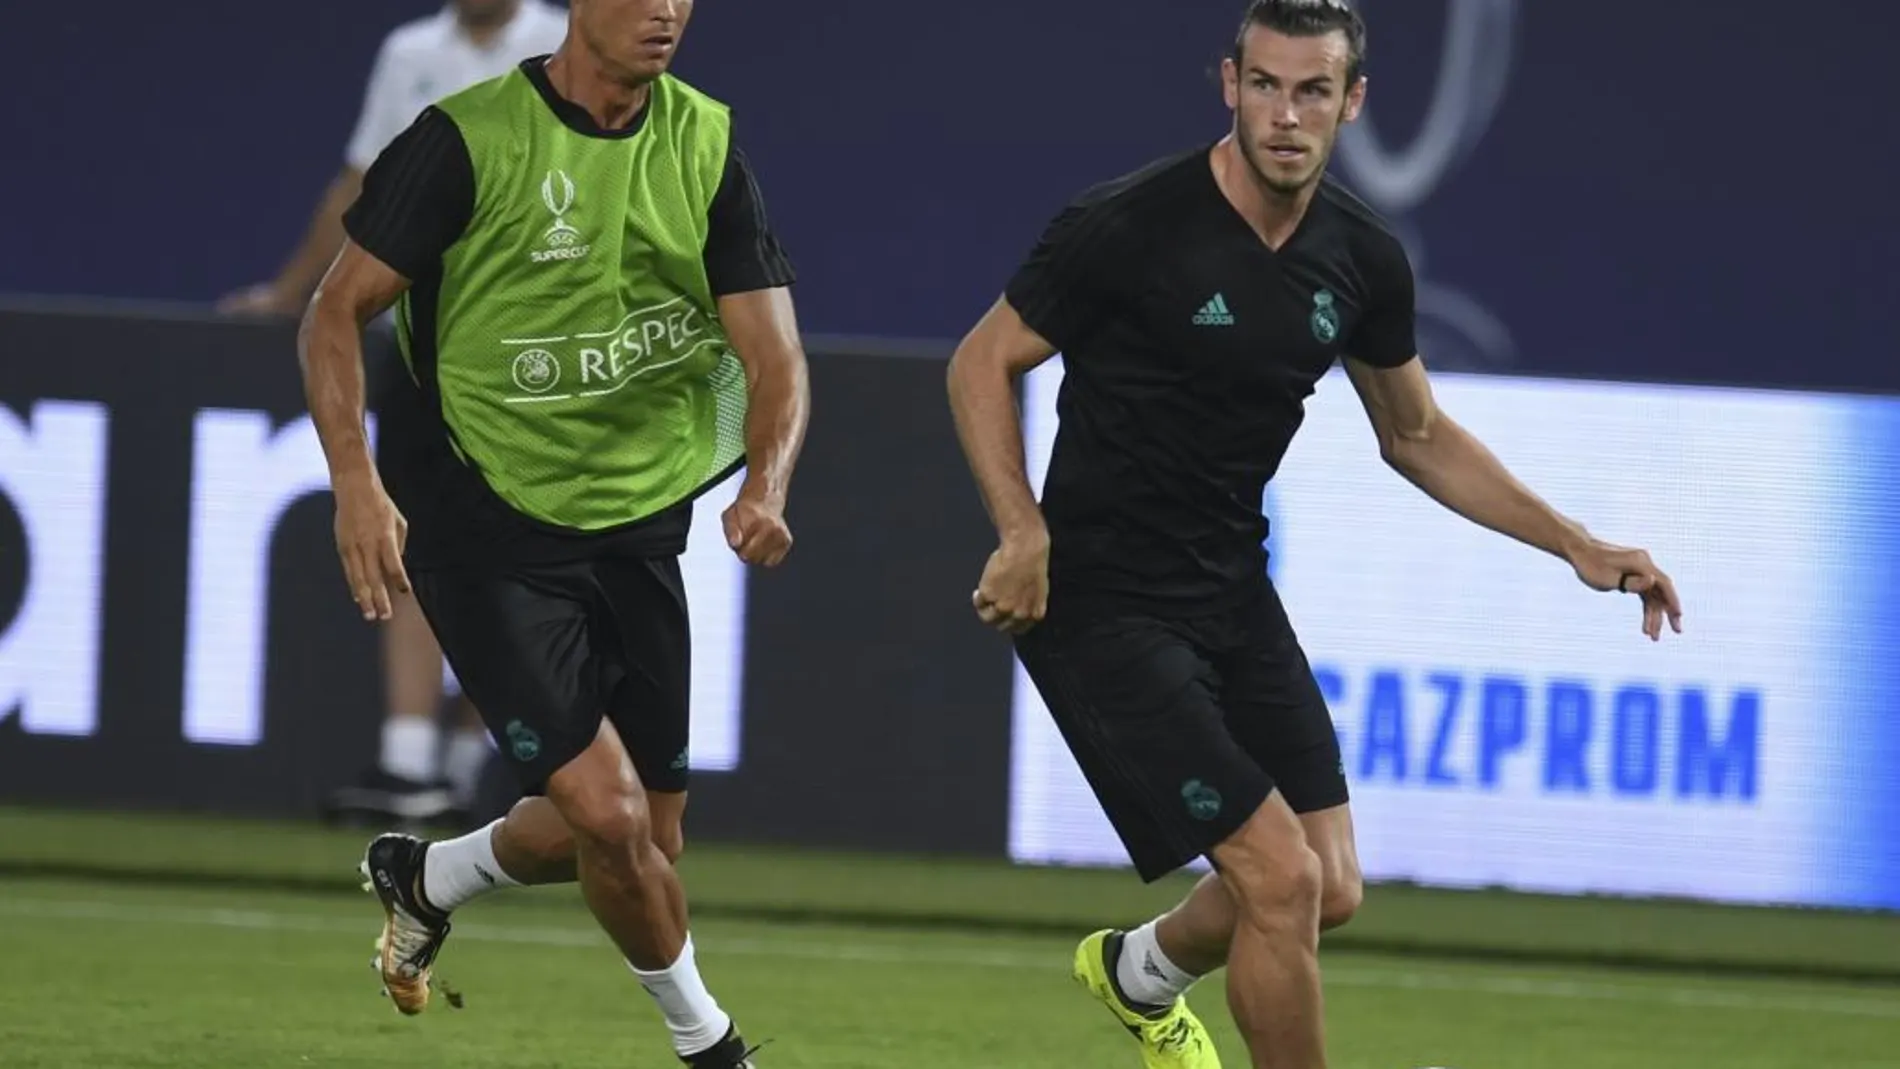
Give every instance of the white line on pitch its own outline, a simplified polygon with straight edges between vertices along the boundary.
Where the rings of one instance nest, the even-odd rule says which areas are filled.
[[[1741,991],[1677,986],[1621,984],[1500,975],[1469,975],[1345,967],[1326,969],[1327,984],[1393,990],[1418,990],[1575,1000],[1658,1003],[1691,1008],[1789,1012],[1900,1019],[1900,995],[1888,1001],[1818,995],[1764,995]],[[313,914],[234,909],[134,906],[104,901],[64,901],[0,898],[0,915],[39,919],[88,920],[358,936],[370,941],[378,927],[373,909],[366,923]],[[1067,960],[1016,953],[935,947],[923,949],[885,945],[852,946],[790,939],[701,938],[705,953],[806,960],[1020,969],[1060,974],[1067,969]],[[457,924],[453,940],[561,947],[606,947],[606,937],[597,930],[568,927],[530,927]]]

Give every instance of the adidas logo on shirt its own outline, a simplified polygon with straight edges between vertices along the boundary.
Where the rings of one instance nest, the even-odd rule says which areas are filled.
[[[1194,315],[1192,322],[1196,326],[1231,326],[1235,324],[1235,317],[1229,310],[1222,294],[1218,293]]]

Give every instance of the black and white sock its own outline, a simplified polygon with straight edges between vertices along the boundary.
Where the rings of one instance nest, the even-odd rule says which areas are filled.
[[[1170,961],[1159,945],[1156,933],[1156,921],[1151,921],[1125,935],[1116,969],[1116,981],[1123,995],[1132,1002],[1155,1007],[1167,1007],[1186,992],[1198,978],[1184,971]]]
[[[724,1039],[731,1027],[731,1019],[709,992],[697,969],[693,941],[689,932],[679,957],[672,964],[662,970],[648,971],[628,965],[658,1006],[672,1035],[675,1050],[682,1058],[706,1051]]]
[[[446,914],[484,894],[507,887],[520,886],[519,882],[507,874],[496,859],[492,839],[495,829],[503,820],[499,818],[486,826],[463,836],[430,844],[424,859],[423,892],[429,904]]]

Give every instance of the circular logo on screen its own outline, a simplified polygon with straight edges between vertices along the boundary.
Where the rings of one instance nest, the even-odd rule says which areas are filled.
[[[517,386],[528,393],[537,394],[545,393],[559,383],[560,368],[557,358],[549,351],[542,349],[532,349],[519,354],[513,361],[513,379]]]

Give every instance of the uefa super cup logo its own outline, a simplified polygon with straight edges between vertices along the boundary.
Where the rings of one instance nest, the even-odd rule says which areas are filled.
[[[1447,367],[1467,366],[1499,369],[1515,363],[1515,345],[1505,324],[1468,294],[1427,281],[1424,242],[1415,229],[1406,225],[1405,216],[1431,198],[1455,166],[1470,156],[1495,119],[1511,69],[1518,0],[1450,0],[1437,79],[1421,127],[1409,147],[1390,149],[1380,138],[1369,106],[1357,122],[1343,129],[1338,145],[1338,160],[1360,194],[1402,231],[1418,277],[1417,302],[1422,331],[1435,328],[1450,350],[1434,346],[1434,364]]]
[[[581,231],[567,220],[567,214],[575,208],[576,188],[574,181],[563,169],[553,169],[546,173],[539,189],[541,201],[553,218],[552,223],[542,232],[539,246],[528,250],[528,259],[537,264],[546,264],[579,261],[588,255],[592,245],[582,241]]]
[[[553,222],[544,234],[544,242],[551,247],[572,246],[580,237],[579,231],[565,220],[565,215],[573,206],[576,190],[572,179],[563,171],[558,169],[548,172],[541,186],[542,199],[549,212],[554,216]]]

